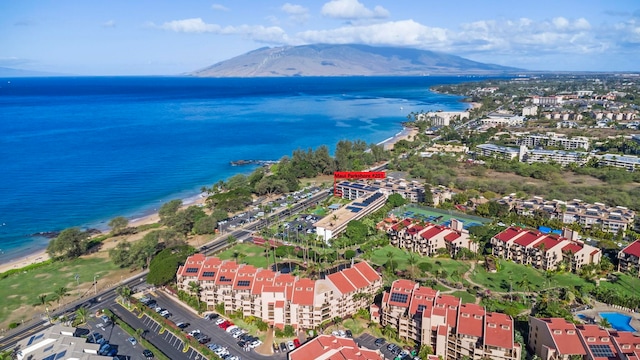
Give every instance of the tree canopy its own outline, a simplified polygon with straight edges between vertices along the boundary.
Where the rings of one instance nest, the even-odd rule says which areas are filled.
[[[89,235],[85,232],[76,227],[63,230],[55,239],[53,239],[48,243],[47,252],[52,258],[60,257],[70,259],[78,257],[84,253],[87,250]]]

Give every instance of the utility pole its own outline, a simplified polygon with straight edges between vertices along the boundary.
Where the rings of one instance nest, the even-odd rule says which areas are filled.
[[[94,275],[94,295],[97,295],[97,278],[100,276],[98,275]]]

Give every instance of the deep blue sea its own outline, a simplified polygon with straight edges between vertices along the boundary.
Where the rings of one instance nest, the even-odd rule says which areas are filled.
[[[462,110],[468,107],[460,97],[436,94],[429,91],[430,85],[473,80],[465,77],[308,78],[217,79],[178,77],[64,77],[0,79],[0,262],[46,248],[47,239],[30,235],[38,232],[59,230],[72,226],[106,228],[107,220],[120,215],[135,218],[147,215],[169,199],[197,196],[202,185],[209,185],[238,173],[253,171],[252,167],[231,167],[229,161],[243,159],[276,160],[298,148],[316,147],[325,143],[332,150],[340,139],[360,139],[377,144],[402,130],[400,124],[411,111],[446,110]]]

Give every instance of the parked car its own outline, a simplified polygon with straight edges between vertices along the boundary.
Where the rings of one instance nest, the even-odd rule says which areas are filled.
[[[383,338],[379,338],[377,339],[376,339],[374,343],[375,343],[375,345],[379,347],[385,344],[385,340]]]
[[[135,346],[137,344],[137,340],[133,337],[129,337],[127,340],[130,344],[131,342],[131,345]]]
[[[144,349],[142,353],[145,358],[147,359],[151,359],[155,356],[154,355],[150,350],[146,349]]]
[[[186,322],[180,322],[176,324],[177,327],[181,329],[184,329],[190,326],[190,323]]]
[[[294,350],[295,348],[294,342],[290,340],[290,341],[287,342],[287,346],[289,351]]]
[[[283,353],[287,351],[287,346],[285,342],[281,342],[279,346],[281,351],[282,353],[283,351]]]
[[[345,329],[345,333],[347,337],[352,338],[353,338],[353,334],[352,331],[347,329],[346,331]]]
[[[296,337],[293,341],[295,347],[298,348],[301,344],[299,339],[297,338]]]
[[[219,325],[226,321],[225,319],[220,317],[221,318],[218,318],[215,322],[216,325]]]

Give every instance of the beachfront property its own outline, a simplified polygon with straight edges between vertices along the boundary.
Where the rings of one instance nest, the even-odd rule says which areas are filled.
[[[529,329],[527,343],[529,348],[533,350],[537,356],[544,360],[568,360],[573,356],[581,359],[600,360],[615,360],[640,359],[640,337],[631,332],[625,331],[607,330],[593,324],[575,324],[563,318],[541,318],[529,317]]]
[[[629,155],[609,154],[605,154],[603,155],[598,155],[599,161],[599,166],[608,166],[622,168],[626,169],[628,171],[635,171],[636,169],[640,169],[640,157],[636,156]]]
[[[525,117],[516,115],[509,114],[493,113],[489,113],[486,118],[480,119],[481,124],[485,127],[499,127],[497,126],[506,127],[513,127],[520,126],[524,125],[525,121]]]
[[[357,198],[350,203],[332,212],[312,225],[316,228],[316,234],[322,238],[326,242],[335,237],[346,229],[348,223],[353,220],[358,220],[370,214],[383,207],[386,202],[387,197],[381,191],[376,191]]]
[[[56,324],[38,333],[36,333],[18,342],[15,347],[17,349],[16,356],[16,360],[37,359],[43,359],[47,360],[62,359],[95,360],[111,360],[114,356],[102,356],[97,354],[102,345],[93,343],[88,343],[86,338],[76,337],[76,328]]]
[[[518,139],[517,144],[527,146],[528,148],[543,147],[557,147],[566,150],[576,150],[580,149],[585,150],[589,150],[589,139],[581,136],[569,137],[563,134],[558,134],[553,132],[549,132],[545,134],[528,134]]]
[[[424,185],[417,181],[408,181],[404,179],[396,179],[392,177],[386,177],[388,178],[371,181],[360,180],[358,181],[343,181],[336,184],[337,195],[345,199],[354,200],[374,192],[380,192],[387,196],[394,194],[399,194],[404,198],[411,202],[415,203],[424,202],[425,198],[424,194],[425,190]]]
[[[177,272],[177,289],[191,293],[190,283],[194,282],[200,285],[200,301],[205,302],[210,310],[214,310],[217,304],[224,304],[225,312],[242,311],[244,316],[254,316],[275,327],[283,329],[285,325],[290,325],[297,329],[314,329],[323,323],[336,317],[343,318],[355,314],[358,309],[368,307],[373,296],[383,287],[381,276],[366,262],[359,262],[344,270],[331,274],[320,280],[313,280],[273,271],[214,257],[207,257],[202,254],[196,254],[187,258],[184,265],[180,266]]]
[[[529,199],[519,199],[515,197],[515,193],[497,200],[498,203],[508,205],[511,211],[523,216],[533,216],[538,212],[543,212],[551,219],[557,219],[566,224],[577,223],[586,228],[591,228],[595,225],[600,227],[604,231],[615,233],[632,228],[635,218],[635,212],[625,207],[609,207],[601,203],[587,203],[578,199],[574,199],[570,201],[552,200],[545,200],[541,197],[536,196]]]
[[[384,291],[381,306],[371,305],[372,322],[378,322],[383,326],[389,326],[396,330],[400,339],[431,346],[436,356],[440,356],[444,359],[456,360],[466,356],[472,359],[480,359],[513,360],[520,359],[521,353],[520,345],[514,340],[514,323],[511,317],[501,313],[489,312],[483,307],[474,303],[462,304],[461,299],[448,294],[442,294],[437,290],[422,286],[410,280],[400,279],[393,282],[389,291]]]
[[[451,112],[439,111],[434,112],[430,112],[418,114],[416,116],[416,121],[429,121],[431,124],[431,126],[449,126],[452,121],[467,119],[469,119],[470,115],[468,111]]]
[[[617,257],[619,261],[618,266],[618,271],[630,274],[632,274],[637,277],[640,277],[640,239],[636,240],[621,250],[619,252]]]
[[[331,335],[320,335],[303,344],[299,347],[288,353],[288,360],[306,360],[311,359],[334,360],[342,360],[346,359],[353,360],[384,360],[384,355],[378,350],[372,350],[359,347],[354,340],[350,338],[338,337]]]
[[[589,245],[577,239],[577,233],[569,229],[564,229],[562,236],[555,234],[547,234],[539,231],[512,226],[497,234],[490,240],[493,255],[510,260],[516,263],[530,265],[541,270],[555,270],[563,263],[569,271],[577,272],[583,266],[589,264],[598,264],[602,257],[602,251],[598,248]]]
[[[414,219],[405,219],[395,223],[388,228],[387,232],[390,238],[391,245],[414,252],[418,253],[423,256],[434,256],[444,249],[453,258],[463,247],[475,253],[478,249],[478,244],[470,239],[468,230],[464,229],[462,221],[455,219],[451,219],[449,226],[438,225],[426,222],[421,222]]]

